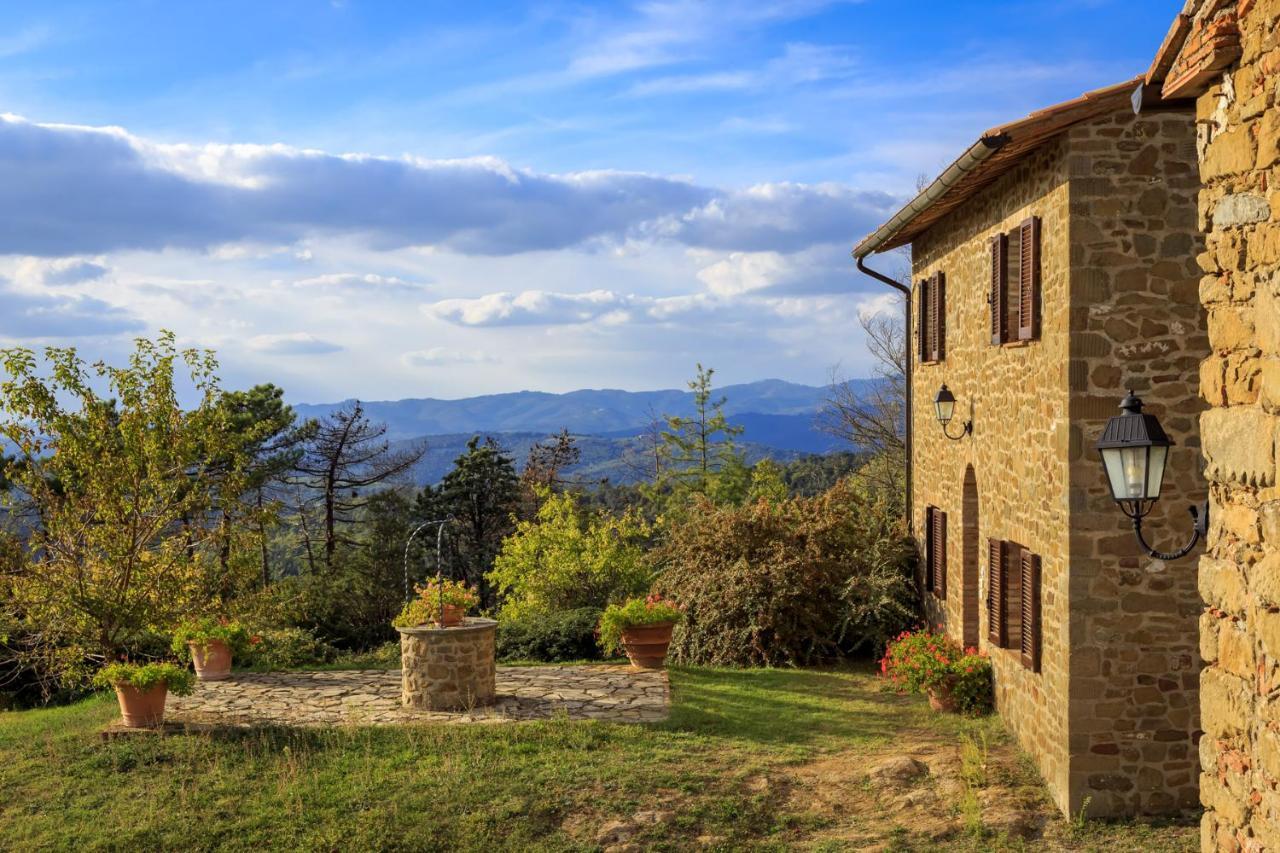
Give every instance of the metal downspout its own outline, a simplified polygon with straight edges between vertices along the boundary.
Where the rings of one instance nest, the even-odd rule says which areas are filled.
[[[856,257],[856,264],[859,271],[900,291],[904,297],[905,330],[904,335],[905,365],[905,433],[904,437],[905,453],[905,480],[904,513],[909,536],[914,532],[913,515],[913,437],[912,416],[913,408],[912,385],[912,366],[911,311],[911,290],[906,286],[866,266],[864,257]]]
[[[912,354],[913,348],[910,288],[866,266],[865,257],[878,250],[918,216],[943,196],[967,174],[1011,141],[1008,133],[996,132],[984,136],[967,150],[934,181],[878,229],[858,244],[853,253],[859,271],[904,293],[905,306],[904,345],[906,349],[905,405],[905,448],[906,452],[905,473],[905,511],[908,533],[914,533],[913,512],[913,441]]]

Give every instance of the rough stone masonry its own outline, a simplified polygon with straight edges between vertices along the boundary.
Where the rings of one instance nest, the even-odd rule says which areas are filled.
[[[1200,619],[1202,734],[1199,746],[1201,800],[1206,809],[1201,827],[1204,850],[1280,850],[1280,599],[1280,492],[1277,488],[1276,442],[1280,421],[1280,181],[1280,0],[1189,2],[1175,23],[1148,80],[1170,97],[1196,97],[1200,176],[1199,219],[1207,241],[1198,261],[1203,273],[1198,295],[1208,314],[1211,352],[1200,371],[1200,393],[1209,406],[1200,423],[1207,476],[1211,487],[1211,527],[1207,549],[1200,561],[1199,584],[1205,608]],[[1172,63],[1165,79],[1158,79],[1163,59]]]

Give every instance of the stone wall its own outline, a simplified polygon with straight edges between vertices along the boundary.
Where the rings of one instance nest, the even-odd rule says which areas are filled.
[[[1280,1],[1239,3],[1241,58],[1196,100],[1201,149],[1200,219],[1207,234],[1199,296],[1209,313],[1210,354],[1201,372],[1201,391],[1211,408],[1200,419],[1211,492],[1211,527],[1207,550],[1200,562],[1200,585],[1205,607],[1200,628],[1205,668],[1202,675],[1201,799],[1206,808],[1202,837],[1205,850],[1280,850],[1280,608],[1280,496],[1276,473],[1276,441],[1280,424],[1280,196],[1274,188],[1280,178],[1280,106],[1276,103],[1280,74]]]
[[[1069,227],[1068,162],[1065,139],[1046,145],[916,240],[912,247],[915,282],[939,270],[946,274],[946,351],[943,363],[916,366],[914,374],[914,522],[923,535],[925,507],[933,504],[948,513],[947,597],[944,604],[925,594],[933,623],[944,623],[949,634],[957,639],[978,636],[981,648],[990,651],[996,674],[998,710],[1023,747],[1034,757],[1060,807],[1068,808],[1068,671],[1067,662],[1068,448]],[[980,624],[965,626],[965,588],[985,602],[987,538],[1017,541],[1042,556],[1042,616],[1044,624],[1041,673],[1026,671],[1013,650],[988,648],[985,606],[967,609]],[[1013,229],[1031,214],[1042,218],[1042,337],[1038,342],[992,346],[990,332],[988,238]],[[932,399],[943,382],[957,395],[956,422],[973,419],[973,435],[959,441],[948,441],[935,419]],[[966,547],[965,529],[976,530],[978,548]]]
[[[1137,116],[1128,111],[1072,128],[1067,135],[1072,221],[1070,387],[1070,708],[1071,800],[1075,811],[1088,799],[1088,814],[1100,816],[1192,810],[1198,805],[1196,743],[1199,731],[1197,619],[1200,611],[1194,555],[1165,563],[1143,554],[1128,520],[1113,501],[1094,445],[1127,389],[1134,389],[1173,440],[1162,496],[1143,528],[1157,550],[1175,551],[1192,532],[1187,508],[1207,499],[1197,421],[1204,404],[1197,393],[1201,362],[1208,352],[1205,318],[1197,298],[1199,272],[1195,259],[1204,243],[1196,221],[1195,115],[1190,110],[1153,112]]]
[[[430,627],[400,628],[402,652],[402,702],[405,707],[434,711],[454,711],[492,704],[495,698],[496,671],[495,662],[496,620],[469,617],[462,626],[447,628]]]
[[[1154,529],[1189,530],[1184,505],[1204,495],[1195,431],[1197,365],[1205,349],[1203,322],[1194,306],[1195,272],[1187,263],[1195,253],[1193,118],[1171,112],[1151,121],[1125,111],[1078,127],[1046,145],[916,240],[913,249],[914,281],[940,270],[948,277],[946,361],[914,369],[915,524],[923,532],[925,507],[934,504],[948,513],[948,579],[945,603],[926,595],[930,617],[958,639],[977,636],[995,663],[998,709],[1024,748],[1033,755],[1062,811],[1077,813],[1088,797],[1090,815],[1174,810],[1195,804],[1194,756],[1197,599],[1192,561],[1176,568],[1143,561],[1127,521],[1110,500],[1092,442],[1117,407],[1127,383],[1142,393],[1179,441]],[[1042,556],[1042,671],[1026,670],[1014,650],[988,648],[986,614],[967,594],[985,602],[987,538],[1014,540]],[[988,239],[1033,215],[1042,218],[1042,333],[1039,341],[994,346],[990,343]],[[972,437],[949,442],[933,417],[932,397],[944,381],[958,396],[956,420],[974,420]]]

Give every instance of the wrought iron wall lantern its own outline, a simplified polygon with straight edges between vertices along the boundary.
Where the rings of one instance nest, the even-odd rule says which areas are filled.
[[[1141,522],[1151,511],[1160,495],[1171,441],[1156,416],[1142,413],[1143,403],[1131,389],[1119,406],[1123,413],[1110,419],[1097,443],[1113,498],[1131,520],[1139,543],[1150,556],[1163,560],[1177,559],[1188,554],[1207,533],[1208,521],[1208,502],[1188,508],[1193,520],[1193,532],[1190,541],[1176,552],[1168,553],[1157,551],[1144,540]]]
[[[942,425],[944,435],[954,441],[960,440],[972,433],[973,425],[971,420],[964,421],[961,434],[955,437],[949,433],[948,426],[954,416],[956,397],[944,383],[937,393],[934,401],[937,420]]]

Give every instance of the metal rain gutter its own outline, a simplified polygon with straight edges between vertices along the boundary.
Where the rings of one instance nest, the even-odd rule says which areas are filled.
[[[857,245],[853,252],[855,258],[861,259],[877,251],[916,217],[929,208],[967,174],[999,150],[1011,140],[1007,133],[984,136],[967,150],[927,187],[883,225]]]

